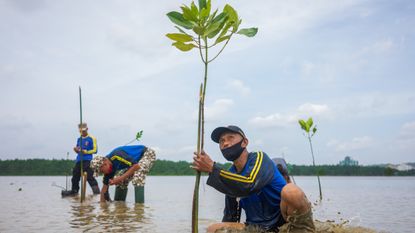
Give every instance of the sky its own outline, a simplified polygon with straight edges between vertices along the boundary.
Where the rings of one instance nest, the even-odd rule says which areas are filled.
[[[291,164],[312,164],[309,144],[298,123],[299,119],[313,118],[318,130],[312,139],[316,164],[336,164],[347,155],[364,165],[390,163],[415,162],[415,152],[415,5],[414,1],[359,0],[339,1],[322,0],[310,1],[279,1],[275,0],[233,1],[213,1],[212,8],[222,9],[227,2],[234,7],[243,21],[241,27],[259,27],[258,34],[252,38],[235,35],[218,58],[209,65],[206,101],[205,150],[216,162],[225,162],[217,145],[210,138],[210,134],[216,126],[239,125],[249,140],[248,151],[262,150],[272,157],[283,157]],[[137,1],[104,1],[0,0],[0,160],[25,158],[74,159],[76,155],[72,150],[79,135],[76,125],[80,122],[78,86],[82,86],[83,118],[98,141],[98,154],[106,155],[114,148],[130,142],[139,130],[144,131],[141,143],[156,150],[159,159],[191,161],[196,147],[198,95],[204,67],[196,50],[182,52],[171,46],[171,42],[164,34],[177,32],[165,14],[191,2],[179,0]],[[217,52],[214,47],[209,54]]]

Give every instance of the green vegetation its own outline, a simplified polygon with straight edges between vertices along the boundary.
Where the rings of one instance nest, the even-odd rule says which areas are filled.
[[[389,167],[375,166],[353,166],[331,165],[318,165],[314,167],[313,166],[299,165],[292,165],[290,170],[290,174],[304,176],[312,176],[318,174],[321,176],[415,176],[415,169],[407,171],[400,171],[393,169]]]
[[[60,160],[36,159],[16,160],[0,160],[0,176],[59,176],[70,175],[74,164],[74,160]],[[380,166],[351,166],[329,165],[317,165],[316,167],[305,165],[295,165],[287,164],[291,175],[312,176],[318,173],[321,176],[415,176],[415,169],[407,171],[399,171],[388,167]],[[150,175],[157,176],[157,175],[176,176],[183,176],[194,175],[195,171],[190,168],[191,162],[179,161],[157,160],[151,170]],[[229,168],[230,163],[220,164],[225,168]]]

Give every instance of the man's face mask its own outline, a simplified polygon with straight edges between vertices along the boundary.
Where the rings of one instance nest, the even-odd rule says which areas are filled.
[[[224,157],[229,161],[234,161],[239,158],[241,154],[244,150],[245,148],[242,147],[242,145],[243,139],[238,143],[230,147],[223,149],[221,149],[221,151]]]

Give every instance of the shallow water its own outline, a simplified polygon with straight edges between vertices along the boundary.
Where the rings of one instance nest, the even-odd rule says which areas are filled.
[[[65,187],[65,177],[0,177],[0,203],[1,207],[0,218],[0,232],[128,232],[190,232],[191,218],[191,204],[194,181],[194,177],[148,177],[145,193],[145,204],[135,204],[132,185],[126,202],[114,202],[107,204],[100,204],[98,196],[91,195],[91,189],[87,187],[87,200],[81,204],[78,198],[61,198],[59,188],[52,186],[53,182]],[[322,204],[313,205],[314,217],[320,221],[333,220],[339,223],[348,221],[347,225],[369,227],[379,232],[415,232],[415,177],[321,177],[323,194],[323,200]],[[199,220],[200,232],[205,232],[208,225],[221,221],[224,199],[223,195],[206,185],[201,185],[200,194]],[[306,193],[313,204],[318,198],[318,186],[316,177],[295,177],[296,182]],[[110,188],[110,192],[114,192],[114,188]],[[207,180],[203,177],[202,184]]]

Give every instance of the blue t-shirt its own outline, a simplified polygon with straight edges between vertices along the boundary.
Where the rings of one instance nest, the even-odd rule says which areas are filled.
[[[92,160],[93,154],[96,154],[97,152],[97,143],[96,138],[91,135],[88,134],[88,135],[84,137],[82,135],[81,137],[77,139],[77,143],[76,145],[77,147],[81,147],[82,150],[86,150],[86,152],[84,153],[82,153],[82,160],[84,161],[88,161]],[[80,162],[81,160],[81,152],[77,154],[76,162]]]

